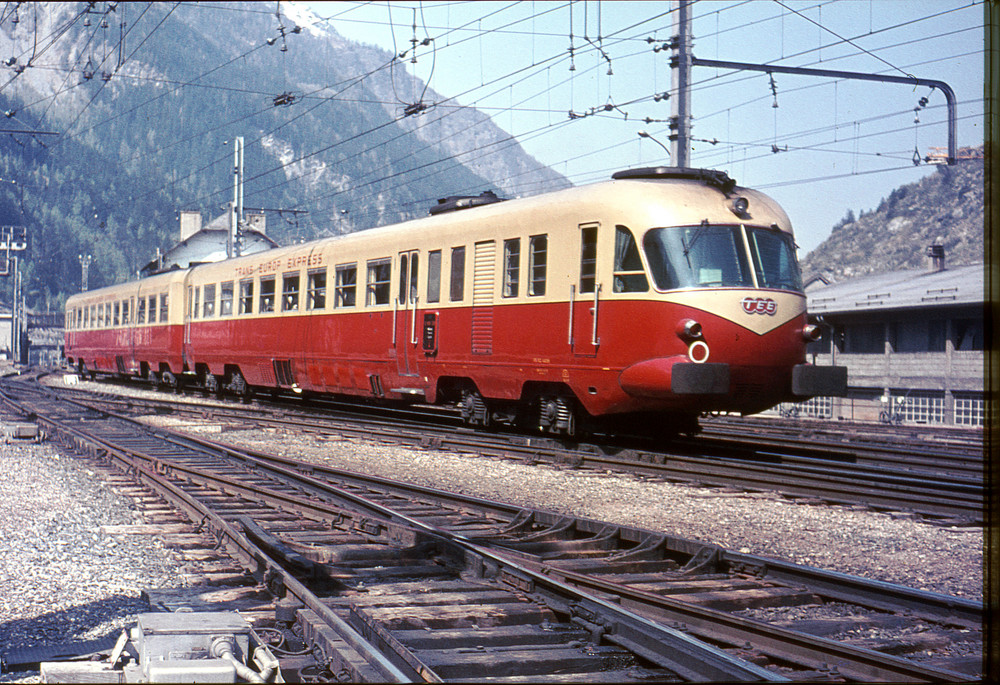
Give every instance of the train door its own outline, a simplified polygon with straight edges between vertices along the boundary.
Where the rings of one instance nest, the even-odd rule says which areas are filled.
[[[413,250],[399,253],[398,290],[396,300],[393,342],[396,351],[397,369],[400,374],[409,376],[418,375],[416,350],[418,345],[417,316],[418,297],[419,251]]]
[[[580,224],[580,245],[579,280],[570,286],[569,321],[569,341],[574,353],[579,356],[595,356],[600,343],[598,332],[599,312],[601,285],[598,280],[597,255],[599,224],[595,223]]]
[[[130,296],[129,301],[128,335],[129,365],[129,369],[130,373],[138,373],[138,363],[136,359],[136,346],[137,324],[138,315],[137,308],[140,297]]]
[[[474,244],[474,256],[472,325],[472,354],[492,354],[493,328],[493,301],[495,282],[496,256],[496,241],[485,241]]]
[[[190,271],[184,280],[184,284],[181,292],[186,293],[186,297],[182,301],[183,330],[182,353],[182,364],[190,368],[194,368],[191,358],[191,327],[193,312],[193,307],[197,306],[194,302],[194,286],[187,284],[190,277]],[[176,372],[180,373],[183,369],[177,369]]]

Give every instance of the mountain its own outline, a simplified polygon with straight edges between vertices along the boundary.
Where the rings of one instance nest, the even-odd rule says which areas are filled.
[[[80,285],[80,255],[91,254],[90,287],[127,280],[160,249],[169,247],[178,239],[178,210],[199,210],[208,220],[222,213],[233,192],[233,138],[245,137],[245,207],[268,209],[268,235],[282,243],[353,231],[424,215],[438,197],[494,190],[507,198],[571,186],[564,177],[535,161],[485,114],[448,99],[406,73],[409,62],[373,46],[349,42],[305,8],[288,2],[271,3],[85,3],[10,3],[0,15],[0,110],[7,114],[5,131],[35,131],[0,136],[0,224],[26,226],[29,247],[21,255],[28,307],[56,309]],[[432,59],[431,47],[421,47],[420,60]]]
[[[984,169],[983,148],[961,150],[957,164],[950,166],[938,166],[934,172],[917,182],[897,187],[874,211],[863,212],[856,218],[851,210],[834,226],[831,235],[801,261],[805,280],[821,275],[831,282],[872,274],[911,268],[922,268],[927,265],[926,248],[937,241],[944,246],[948,265],[980,263],[984,258]]]

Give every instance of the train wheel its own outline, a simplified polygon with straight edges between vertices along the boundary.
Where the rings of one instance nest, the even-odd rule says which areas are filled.
[[[253,397],[253,390],[239,371],[233,371],[232,380],[229,387],[238,398],[244,403],[249,403]]]
[[[477,390],[465,392],[460,403],[461,412],[463,420],[467,425],[476,425],[485,426],[489,425],[489,411],[485,400]]]
[[[538,426],[541,431],[569,437],[576,437],[578,430],[578,419],[574,401],[569,398],[559,396],[541,397]]]
[[[160,387],[166,390],[171,390],[175,392],[179,392],[178,379],[169,371],[163,371],[160,375]]]
[[[202,382],[203,389],[206,396],[214,395],[218,397],[221,395],[221,388],[216,376],[209,372],[205,372]]]

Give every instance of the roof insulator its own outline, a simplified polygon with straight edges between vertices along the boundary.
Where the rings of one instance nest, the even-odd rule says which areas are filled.
[[[477,196],[451,196],[439,199],[436,205],[433,205],[429,210],[429,214],[433,216],[453,211],[491,204],[504,201],[504,198],[500,198],[492,190],[487,190]]]

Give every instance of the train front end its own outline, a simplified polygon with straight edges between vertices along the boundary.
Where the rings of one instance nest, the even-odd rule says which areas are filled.
[[[642,303],[642,342],[633,343],[633,360],[619,374],[619,385],[632,404],[654,411],[757,413],[785,401],[799,401],[815,396],[843,396],[846,392],[846,368],[806,364],[806,345],[819,339],[820,330],[807,321],[806,300],[790,223],[782,208],[764,194],[737,186],[722,172],[661,168],[620,173],[615,179],[638,181],[650,224],[636,230],[636,243],[652,285]]]

